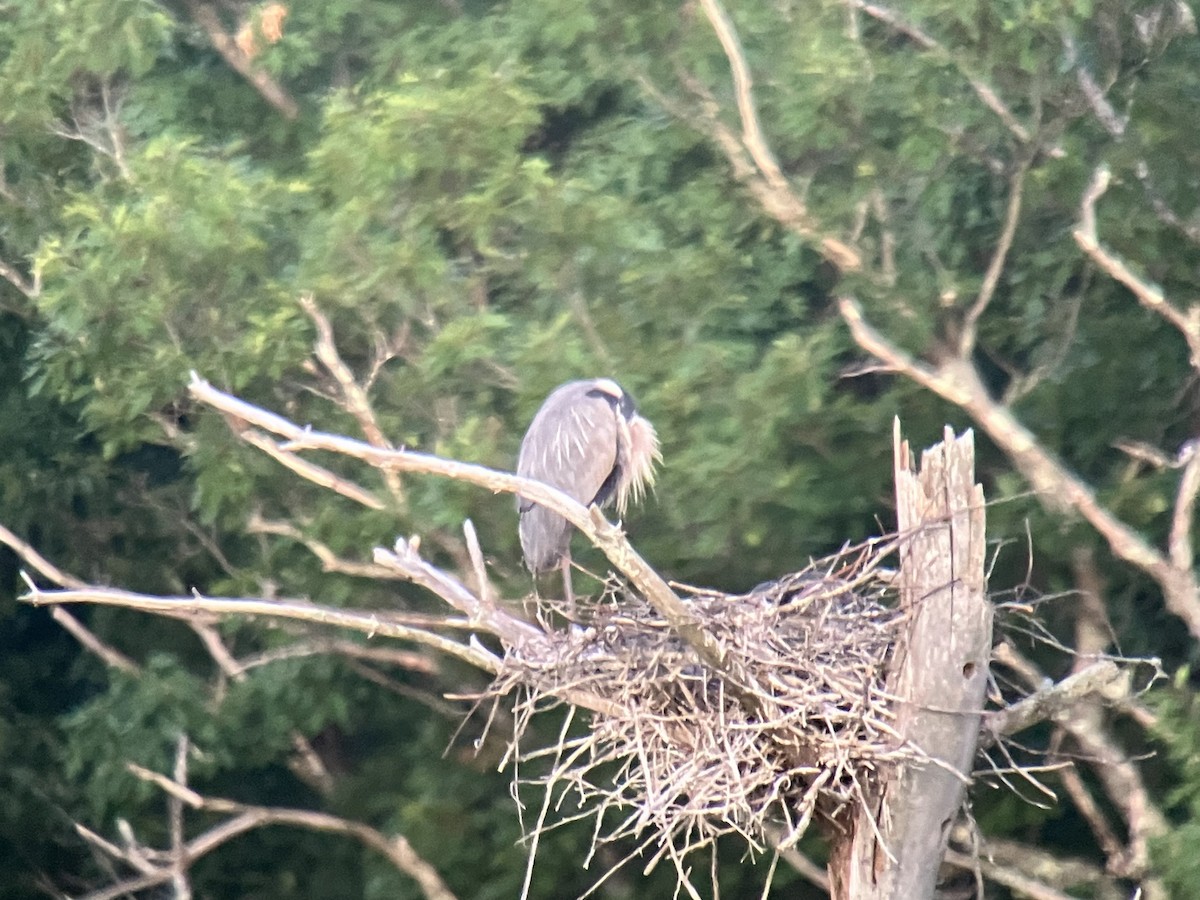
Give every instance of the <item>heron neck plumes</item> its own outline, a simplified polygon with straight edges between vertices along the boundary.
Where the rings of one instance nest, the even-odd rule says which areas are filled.
[[[650,422],[638,415],[634,415],[628,422],[621,421],[628,438],[628,457],[621,461],[623,470],[617,488],[616,505],[619,514],[623,516],[630,500],[638,502],[655,480],[654,464],[662,459],[656,432]]]

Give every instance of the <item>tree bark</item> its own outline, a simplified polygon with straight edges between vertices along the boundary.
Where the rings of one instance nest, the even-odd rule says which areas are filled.
[[[992,639],[992,612],[985,586],[985,512],[982,488],[975,483],[973,432],[956,437],[948,427],[943,442],[922,454],[920,470],[914,473],[909,445],[901,440],[897,423],[895,437],[895,472],[899,534],[901,539],[900,602],[908,620],[888,671],[888,689],[896,697],[897,731],[921,759],[879,773],[879,781],[861,806],[847,817],[846,828],[834,838],[830,866],[832,900],[922,900],[933,896],[950,829],[960,809],[977,749]]]

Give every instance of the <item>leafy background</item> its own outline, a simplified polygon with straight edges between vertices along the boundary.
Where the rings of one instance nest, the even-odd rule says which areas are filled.
[[[308,596],[326,603],[437,611],[420,590],[327,573],[297,540],[247,532],[252,517],[288,522],[345,557],[363,559],[399,534],[421,533],[436,562],[456,564],[462,519],[474,519],[497,578],[516,597],[525,592],[510,498],[414,477],[396,507],[373,513],[315,489],[242,444],[185,396],[189,371],[299,421],[353,434],[357,424],[323,396],[308,360],[315,334],[297,299],[310,291],[333,325],[345,361],[364,374],[381,337],[396,351],[371,388],[383,430],[395,443],[509,469],[525,424],[551,387],[574,376],[617,376],[659,429],[666,461],[655,497],[628,522],[638,548],[670,578],[741,591],[889,524],[890,424],[896,415],[919,444],[970,424],[964,413],[903,380],[863,368],[833,301],[852,290],[893,338],[916,354],[933,353],[980,287],[1003,220],[1013,167],[1028,165],[1020,227],[975,354],[996,393],[1020,387],[1013,410],[1124,519],[1161,543],[1178,479],[1115,450],[1115,441],[1142,441],[1172,456],[1197,430],[1197,387],[1182,338],[1084,260],[1071,237],[1083,189],[1099,161],[1115,174],[1102,208],[1103,239],[1173,297],[1196,296],[1197,121],[1200,69],[1192,6],[1125,0],[979,3],[914,0],[903,13],[940,43],[933,51],[839,2],[730,4],[755,78],[760,113],[782,167],[821,220],[876,254],[895,239],[895,279],[837,275],[810,245],[765,216],[707,133],[696,84],[734,119],[727,60],[692,3],[607,0],[294,3],[278,43],[260,42],[254,65],[290,93],[299,115],[284,116],[217,54],[196,10],[209,9],[230,32],[257,14],[251,5],[136,0],[0,3],[0,502],[0,522],[77,577],[149,592]],[[114,610],[79,610],[91,630],[145,667],[138,678],[107,670],[40,611],[21,605],[17,557],[0,550],[0,898],[88,890],[109,880],[71,822],[109,834],[120,816],[147,842],[163,838],[163,798],[127,773],[127,760],[167,772],[181,729],[201,751],[191,770],[195,785],[249,802],[321,808],[405,834],[462,898],[515,897],[525,868],[507,775],[470,746],[479,726],[435,698],[479,686],[479,676],[442,659],[436,672],[389,671],[391,691],[327,654],[272,663],[225,687],[196,636],[179,624]],[[1200,880],[1200,736],[1190,669],[1198,648],[1144,577],[1113,561],[1088,527],[1041,507],[1000,451],[981,439],[981,466],[998,553],[993,588],[1075,589],[1074,552],[1093,552],[1119,650],[1162,657],[1171,679],[1151,694],[1159,722],[1150,733],[1125,725],[1121,735],[1176,827],[1155,846],[1154,866],[1181,898]],[[367,850],[330,836],[274,828],[245,835],[195,867],[199,897],[419,897],[416,887]],[[1005,792],[980,792],[976,812],[989,834],[1099,861],[1102,854],[1069,806],[1022,803]],[[576,896],[594,877],[580,868],[588,830],[562,829],[543,850],[532,897]],[[336,779],[331,792],[315,791],[287,767],[295,731],[311,739]],[[757,896],[766,873],[728,846],[720,859],[724,897]],[[1034,153],[969,88],[972,77],[988,84],[1037,135]],[[668,896],[671,877],[631,871],[611,882],[607,897]],[[289,638],[244,622],[221,628],[239,655],[269,649]],[[1095,76],[1126,126],[1115,136],[1080,90],[1081,69]],[[1154,196],[1193,227],[1192,238],[1148,202],[1139,163],[1152,172]],[[1047,608],[1048,626],[1068,634],[1070,599]]]

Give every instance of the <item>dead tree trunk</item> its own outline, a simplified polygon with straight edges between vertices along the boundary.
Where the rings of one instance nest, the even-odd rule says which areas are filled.
[[[914,472],[908,443],[901,441],[897,423],[895,438],[895,475],[901,552],[900,597],[907,620],[888,675],[888,691],[897,698],[897,732],[924,760],[879,771],[877,785],[865,805],[848,818],[846,831],[834,837],[830,866],[832,900],[925,900],[933,895],[950,828],[960,809],[976,752],[991,647],[992,611],[985,589],[985,514],[982,488],[974,482],[974,444],[971,430],[956,438],[948,428],[942,443],[923,453],[919,472]]]

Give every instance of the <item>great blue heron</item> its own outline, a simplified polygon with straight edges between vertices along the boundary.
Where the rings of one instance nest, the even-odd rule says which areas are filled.
[[[582,504],[604,506],[615,501],[618,512],[623,515],[630,500],[637,501],[654,481],[654,462],[661,459],[656,433],[649,421],[639,415],[632,397],[611,379],[571,381],[556,388],[540,407],[523,439],[518,457],[517,473],[558,488]],[[561,566],[567,603],[573,606],[570,576],[570,543],[573,527],[561,515],[518,496],[519,534],[526,565],[535,576]]]

